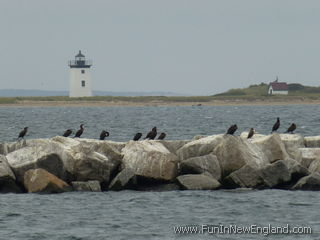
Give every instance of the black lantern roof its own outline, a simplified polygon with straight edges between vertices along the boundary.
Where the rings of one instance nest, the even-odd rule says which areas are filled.
[[[81,50],[79,50],[79,53],[75,56],[76,58],[80,57],[84,57],[82,58],[86,57],[81,53]]]
[[[85,60],[85,56],[81,53],[81,50],[79,50],[79,53],[75,56],[75,60],[73,60],[69,61],[69,64],[70,68],[90,68],[92,65],[92,61],[88,60]]]

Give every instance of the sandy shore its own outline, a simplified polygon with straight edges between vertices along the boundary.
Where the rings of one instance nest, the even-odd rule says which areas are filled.
[[[178,102],[157,101],[143,102],[121,101],[32,101],[26,100],[11,104],[0,104],[0,107],[57,107],[64,106],[69,107],[98,106],[135,106],[228,106],[255,105],[259,106],[270,105],[320,105],[320,100],[312,100],[308,99],[306,100],[298,100],[294,101],[290,100],[284,101],[271,101],[261,100],[257,101],[235,100],[217,100],[206,102]]]

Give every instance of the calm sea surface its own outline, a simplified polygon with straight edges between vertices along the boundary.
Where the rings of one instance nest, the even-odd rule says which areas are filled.
[[[266,134],[270,133],[277,116],[281,118],[281,123],[280,132],[284,132],[293,121],[298,125],[297,133],[304,135],[320,135],[320,106],[316,105],[293,105],[291,106],[199,106],[177,107],[9,107],[0,107],[0,141],[15,141],[22,127],[29,126],[28,138],[47,138],[62,134],[66,129],[70,128],[76,131],[81,123],[86,127],[82,137],[87,138],[98,138],[102,129],[110,132],[109,140],[120,141],[128,141],[138,132],[147,133],[152,127],[157,126],[159,132],[163,131],[167,133],[167,139],[173,140],[178,139],[190,139],[197,135],[210,135],[225,132],[230,125],[236,123],[238,126],[238,132],[243,131],[247,131],[253,126],[259,133]]]
[[[285,191],[281,190],[266,190],[262,191],[236,190],[230,191],[221,190],[217,191],[193,191],[147,192],[129,191],[94,193],[67,193],[55,195],[23,194],[0,194],[0,239],[71,239],[177,239],[308,239],[313,240],[320,239],[320,192]],[[253,127],[260,133],[269,134],[277,116],[281,119],[280,132],[284,132],[293,121],[298,125],[297,133],[304,135],[320,135],[320,105],[293,105],[291,106],[246,106],[156,107],[31,107],[22,108],[16,107],[0,107],[0,141],[14,141],[22,127],[28,126],[30,130],[27,138],[45,138],[60,135],[68,128],[77,129],[82,122],[85,126],[84,138],[97,138],[103,128],[110,132],[109,140],[120,141],[130,140],[136,132],[147,133],[152,127],[157,126],[159,132],[164,131],[170,140],[179,139],[190,139],[197,135],[207,135],[225,132],[230,125],[236,123],[240,132]],[[208,225],[223,226],[236,225],[240,227],[247,227],[254,225],[267,228],[270,223],[272,227],[304,227],[312,227],[313,234],[286,235],[272,234],[268,236],[249,234],[176,234],[173,229],[180,226],[203,226]]]

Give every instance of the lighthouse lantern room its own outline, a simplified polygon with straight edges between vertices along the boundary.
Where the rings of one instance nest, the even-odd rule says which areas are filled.
[[[91,85],[92,85],[90,73],[90,67],[92,66],[92,62],[90,60],[86,60],[84,55],[83,55],[80,50],[79,53],[75,56],[75,60],[71,60],[69,61],[70,73],[70,82],[69,97],[87,97],[92,96],[92,94]]]

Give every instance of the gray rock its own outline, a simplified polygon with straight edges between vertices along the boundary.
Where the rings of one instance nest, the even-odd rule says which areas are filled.
[[[289,158],[289,156],[287,152],[284,144],[281,139],[279,135],[280,134],[274,134],[265,136],[261,136],[253,139],[250,141],[261,148],[261,150],[267,158],[269,163],[275,162],[275,161]]]
[[[320,148],[320,136],[307,136],[309,137],[304,137],[304,146],[307,148]]]
[[[5,156],[1,155],[0,156],[0,192],[2,193],[6,193],[10,192],[17,193],[21,192],[21,189],[16,185],[15,181],[16,179],[14,174],[9,165]]]
[[[288,159],[284,160],[285,164],[286,164],[288,169],[291,176],[291,182],[292,182],[296,183],[299,179],[310,174],[309,170],[308,169],[304,167],[299,163],[295,160],[291,159]]]
[[[211,154],[203,156],[190,158],[181,162],[180,165],[180,170],[182,174],[197,174],[208,173],[214,178],[217,180],[221,180],[221,171],[220,167],[219,162],[216,156],[212,154]]]
[[[320,174],[320,148],[301,148],[302,156],[302,160],[301,164],[302,164],[307,167],[310,172],[313,173],[319,172]]]
[[[177,154],[180,160],[185,160],[194,157],[202,156],[207,155],[213,152],[214,148],[218,145],[223,138],[224,134],[220,134],[218,135],[214,135],[197,139],[190,142],[186,144],[177,151]]]
[[[109,186],[109,190],[117,191],[129,188],[134,185],[135,185],[136,180],[135,179],[135,173],[132,169],[128,168],[126,168],[117,174],[117,175],[111,182]]]
[[[211,190],[218,189],[221,185],[217,180],[204,174],[189,174],[185,175],[182,175],[176,178],[179,185],[185,190]]]
[[[305,176],[309,174],[309,172],[306,168],[302,167],[299,163],[292,159],[288,159],[286,160],[281,160],[274,162],[276,163],[269,164],[260,169],[247,165],[232,173],[224,179],[223,183],[223,187],[228,188],[259,188],[257,189],[266,188],[280,187],[284,188],[288,185],[292,185],[292,184],[297,182],[300,178]]]
[[[304,147],[304,137],[303,137],[299,134],[294,134],[286,133],[284,134],[279,134],[282,141],[286,144],[286,143],[290,143],[291,145],[297,147],[295,148],[300,148]]]
[[[316,172],[320,173],[320,160],[318,159],[315,160],[310,163],[310,164],[309,168],[308,168],[311,173],[316,173]]]
[[[306,168],[309,168],[312,162],[316,160],[320,160],[320,148],[299,148],[299,149],[302,154],[301,165]],[[317,170],[313,169],[310,169],[311,172],[315,172]]]
[[[4,142],[0,143],[0,154],[3,155],[7,155],[7,154],[17,150],[23,148],[27,146],[26,140],[19,140],[21,141],[11,142]]]
[[[202,138],[209,137],[205,135],[197,135],[193,137],[192,140],[192,141],[201,139]]]
[[[7,155],[8,162],[16,175],[18,181],[22,181],[25,172],[30,169],[42,168],[62,179],[68,181],[82,181],[97,180],[100,182],[110,182],[110,177],[117,168],[121,162],[121,155],[116,148],[105,146],[109,143],[102,143],[94,141],[90,145],[89,141],[82,142],[76,139],[67,138],[58,136],[51,139],[42,139],[28,140],[28,147],[22,148]],[[98,152],[97,151],[103,152],[103,154]]]
[[[54,151],[58,153],[62,160],[66,171],[71,175],[73,181],[85,181],[96,180],[100,182],[107,183],[110,181],[110,177],[117,169],[121,162],[122,156],[119,151],[124,145],[121,143],[116,143],[108,141],[102,141],[86,139],[74,139],[58,136],[51,139],[54,144],[49,144],[53,147],[55,143],[59,147],[55,147]]]
[[[111,159],[122,159],[121,152],[124,147],[125,147],[126,143],[122,142],[118,142],[103,140],[104,141],[93,139],[86,139],[80,138],[76,140],[79,141],[82,145],[86,147],[90,147],[92,151],[94,151],[102,154],[106,156]]]
[[[300,162],[302,157],[301,151],[298,149],[304,147],[304,139],[301,135],[297,134],[280,134],[280,137],[285,146],[286,150],[289,155],[290,158]],[[283,159],[285,159],[284,157]]]
[[[147,189],[159,191],[163,189],[176,189],[183,185],[178,178],[187,181],[183,189],[197,189],[201,188],[208,189],[205,179],[215,179],[210,182],[223,179],[224,187],[268,188],[292,186],[297,180],[311,173],[320,172],[320,148],[306,148],[302,147],[306,141],[310,146],[317,146],[316,139],[303,139],[300,135],[290,134],[274,134],[266,136],[256,134],[252,139],[247,139],[244,132],[242,137],[223,134],[204,137],[190,141],[152,141],[146,140],[135,142],[119,143],[111,141],[103,141],[91,139],[72,139],[58,136],[50,139],[31,139],[14,143],[0,143],[0,152],[5,153],[9,166],[2,164],[0,156],[0,192],[1,190],[1,182],[11,178],[10,183],[15,184],[14,177],[18,183],[23,183],[25,174],[28,170],[41,168],[68,182],[75,181],[98,181],[101,187],[116,190],[131,188],[136,189]],[[179,186],[171,183],[177,178]],[[79,188],[89,189],[89,187],[82,184]],[[179,169],[184,175],[178,177]],[[118,173],[120,165],[123,171]],[[197,179],[193,184],[191,179]],[[10,178],[10,169],[13,173]]]
[[[171,153],[176,154],[178,150],[184,146],[186,144],[190,142],[190,140],[176,140],[172,141],[171,139],[171,141],[165,140],[159,140],[159,142],[165,146]]]
[[[64,165],[67,171],[74,175],[77,181],[97,180],[100,182],[110,182],[110,177],[118,167],[120,165],[122,158],[120,151],[124,145],[123,143],[118,143],[110,141],[103,141],[91,139],[76,139],[66,138],[58,136],[51,139],[55,142],[63,146],[62,159],[64,161]]]
[[[16,179],[14,173],[12,171],[6,158],[4,155],[0,155],[0,182],[4,181],[8,179],[12,179],[14,182]]]
[[[56,153],[45,150],[40,147],[26,147],[13,152],[12,152],[7,155],[7,160],[13,171],[16,177],[18,182],[22,183],[24,176],[25,172],[31,169],[41,168],[44,169],[60,178],[65,178],[65,173],[63,163],[60,157]]]
[[[269,163],[267,158],[260,148],[255,144],[253,144],[248,141],[237,136],[228,135],[224,135],[218,146],[214,150],[214,152],[217,157],[218,158],[222,173],[222,177],[225,177],[247,164],[253,166],[251,167],[257,168],[261,167]]]
[[[79,181],[75,181],[71,183],[74,190],[76,191],[80,191],[97,192],[101,192],[101,187],[99,181],[91,181],[83,182]]]
[[[265,183],[262,177],[261,176],[260,170],[249,165],[246,165],[241,168],[233,172],[223,180],[223,184],[222,182],[224,188],[261,188],[265,187]]]
[[[74,176],[77,181],[83,181],[96,180],[100,182],[109,182],[111,174],[117,169],[120,163],[120,160],[114,159],[110,159],[104,155],[96,152],[91,151],[91,149],[81,146],[80,149],[75,152],[75,154],[71,154],[74,160],[72,167],[67,170]]]
[[[278,186],[282,184],[290,182],[291,178],[291,174],[289,170],[285,161],[284,160],[280,160],[268,165],[261,169],[261,176],[263,179],[267,187],[271,187],[270,188]]]
[[[178,162],[177,156],[169,151],[160,141],[144,140],[146,141],[129,141],[126,146],[122,151],[123,157],[123,168],[128,168],[132,169],[135,175],[143,177],[160,181],[169,181],[173,180],[177,176],[178,170],[177,166]]]
[[[316,190],[316,191],[320,190],[320,174],[318,173],[312,173],[311,175],[307,176],[304,177],[299,180],[292,188],[292,190]]]

